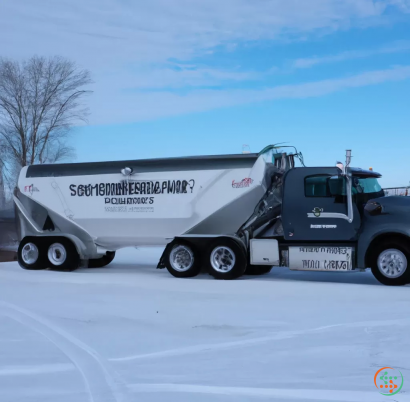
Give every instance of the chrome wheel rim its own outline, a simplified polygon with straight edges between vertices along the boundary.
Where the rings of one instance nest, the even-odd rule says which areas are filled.
[[[407,268],[407,259],[403,252],[397,249],[387,249],[382,252],[379,256],[377,261],[377,265],[379,270],[385,277],[393,279],[400,277],[403,275]]]
[[[212,252],[210,258],[210,262],[213,269],[218,272],[222,273],[226,273],[231,271],[235,265],[236,259],[235,254],[229,247],[221,246],[217,246]]]
[[[171,267],[175,270],[179,272],[185,272],[189,270],[193,266],[194,262],[194,254],[192,250],[188,247],[184,245],[177,245],[171,251],[169,259]]]
[[[54,265],[58,266],[63,264],[66,260],[67,256],[67,253],[65,248],[62,244],[58,243],[54,243],[49,247],[48,252],[48,258],[50,262]]]
[[[38,260],[39,256],[39,251],[37,246],[33,243],[27,243],[22,249],[21,257],[25,264],[30,265],[32,265]]]

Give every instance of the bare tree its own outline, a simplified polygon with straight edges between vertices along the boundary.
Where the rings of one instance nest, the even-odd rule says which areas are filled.
[[[3,174],[2,164],[0,162],[0,211],[5,208],[6,200],[5,187],[4,183]]]
[[[73,150],[67,143],[67,137],[73,125],[80,121],[85,121],[89,111],[82,103],[82,98],[86,94],[91,92],[83,88],[92,82],[89,71],[80,69],[72,61],[59,57],[45,58],[36,56],[24,62],[19,62],[0,58],[0,146],[3,151],[0,155],[4,174],[6,169],[13,170],[14,165],[24,166],[40,163],[52,163],[66,159],[73,155]]]
[[[7,185],[6,180],[7,177],[5,173],[6,167],[5,160],[6,154],[6,150],[4,146],[2,141],[0,139],[0,211],[5,208],[6,202],[6,189]]]

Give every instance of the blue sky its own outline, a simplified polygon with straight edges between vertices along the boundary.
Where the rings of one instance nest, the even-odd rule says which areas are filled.
[[[91,113],[88,125],[76,127],[71,140],[77,151],[77,161],[90,161],[241,152],[244,143],[255,153],[270,143],[287,142],[302,151],[307,165],[332,165],[343,158],[346,147],[353,149],[354,165],[383,172],[383,186],[408,185],[410,177],[410,0],[152,0],[148,1],[114,0],[58,0],[15,1],[2,0],[0,7],[0,47],[2,56],[20,59],[36,54],[47,55],[59,54],[72,59],[92,72],[95,83],[92,87],[94,92],[87,100]]]

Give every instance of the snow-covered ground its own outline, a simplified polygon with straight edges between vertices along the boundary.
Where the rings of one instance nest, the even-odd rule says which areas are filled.
[[[83,269],[70,273],[43,271],[24,271],[15,263],[0,263],[0,402],[84,402],[176,401],[180,402],[215,401],[233,402],[273,400],[278,401],[410,401],[410,287],[391,288],[379,285],[369,273],[316,273],[294,272],[279,267],[263,277],[245,277],[235,281],[217,281],[205,274],[192,279],[175,279],[167,271],[154,269],[161,250],[122,250],[110,266],[102,269]],[[373,382],[375,372],[386,365],[400,370],[405,378],[401,394],[385,397],[380,395]]]

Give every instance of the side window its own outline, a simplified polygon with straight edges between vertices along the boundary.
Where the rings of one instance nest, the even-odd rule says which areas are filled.
[[[346,194],[346,188],[345,179],[337,176],[321,175],[311,176],[305,178],[305,197],[325,197],[334,198],[336,202],[344,202],[343,198]]]
[[[311,176],[305,178],[305,197],[331,197],[329,190],[328,181],[331,176]]]

